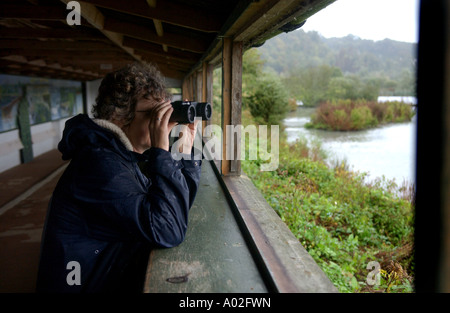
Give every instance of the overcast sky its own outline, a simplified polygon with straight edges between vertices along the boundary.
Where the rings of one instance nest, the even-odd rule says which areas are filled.
[[[363,39],[380,40],[387,38],[400,41],[409,42],[418,42],[418,36],[419,0],[337,0],[307,20],[305,24],[301,29],[306,31],[316,30],[326,38],[333,37],[343,37],[349,34],[355,35]]]

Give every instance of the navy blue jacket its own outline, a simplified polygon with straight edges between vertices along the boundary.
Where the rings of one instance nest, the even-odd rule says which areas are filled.
[[[197,191],[201,169],[201,160],[174,160],[170,152],[157,148],[151,148],[142,155],[128,150],[116,134],[96,124],[87,115],[81,114],[67,121],[62,139],[58,146],[63,158],[71,161],[59,181],[52,196],[45,224],[42,243],[37,285],[37,292],[104,292],[141,291],[149,253],[153,247],[173,247],[183,242],[187,228],[188,215]],[[78,261],[76,268],[71,261]],[[76,280],[78,272],[81,280]]]

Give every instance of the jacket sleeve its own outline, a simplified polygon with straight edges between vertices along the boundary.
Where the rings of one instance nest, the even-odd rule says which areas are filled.
[[[151,183],[143,176],[137,166],[123,160],[113,153],[94,153],[85,156],[84,160],[89,160],[92,165],[80,164],[72,166],[72,173],[64,178],[70,188],[61,188],[60,198],[75,197],[74,203],[82,210],[81,217],[85,224],[85,228],[91,237],[103,240],[140,240],[145,239],[153,245],[160,247],[172,247],[181,243],[184,239],[187,228],[188,214],[198,189],[201,169],[201,161],[175,161],[169,152],[161,149],[151,148],[148,153],[145,171]]]
[[[149,218],[151,227],[150,232],[158,246],[167,247],[175,246],[183,241],[187,228],[188,218],[188,214],[197,194],[201,171],[201,160],[195,160],[188,158],[177,161],[172,158],[170,152],[157,148],[151,148],[149,151],[147,164],[144,168],[145,174],[150,178],[151,184],[148,193],[148,198],[150,202]]]

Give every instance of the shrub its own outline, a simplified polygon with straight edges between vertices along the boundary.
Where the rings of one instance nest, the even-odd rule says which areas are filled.
[[[321,129],[346,131],[351,130],[359,130],[374,127],[380,124],[387,123],[410,121],[415,114],[410,105],[400,102],[388,102],[384,103],[361,101],[354,101],[348,100],[329,101],[324,102],[317,107],[316,111],[311,117],[311,122],[305,125],[307,128],[317,128]]]
[[[334,120],[333,122],[332,129],[339,129],[339,127],[341,127],[345,128],[350,127],[350,120],[348,115],[345,110],[341,109],[337,109],[339,110],[335,110],[332,115],[333,115]]]
[[[371,111],[369,107],[365,106],[359,106],[353,109],[352,109],[350,114],[351,118],[351,128],[354,129],[358,130],[372,127],[378,125],[377,121],[373,116]]]
[[[269,125],[276,124],[280,124],[285,115],[289,109],[287,92],[279,79],[275,76],[265,75],[258,80],[252,93],[248,96],[247,101],[252,115],[256,120],[258,122]]]
[[[366,284],[368,262],[375,260],[381,264],[382,273],[387,273],[381,280],[381,284],[377,289],[389,292],[412,292],[410,273],[413,266],[412,252],[413,230],[413,219],[411,197],[400,196],[406,187],[399,188],[394,182],[381,178],[369,183],[365,182],[366,173],[351,172],[344,162],[338,162],[332,167],[325,163],[326,153],[320,153],[320,142],[309,142],[305,139],[301,139],[292,144],[288,144],[284,141],[280,142],[279,168],[272,172],[259,172],[258,160],[242,161],[242,168],[292,232],[330,279],[340,292],[362,292],[375,290]],[[406,278],[394,282],[387,277],[393,272],[388,265],[395,261],[397,268],[400,263]]]
[[[374,101],[370,102],[367,103],[367,104],[371,111],[373,115],[373,117],[377,119],[378,123],[385,123],[386,115],[386,105],[385,105],[382,103]]]

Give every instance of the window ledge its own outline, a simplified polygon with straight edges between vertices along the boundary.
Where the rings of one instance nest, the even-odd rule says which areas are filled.
[[[266,201],[247,176],[220,176],[215,163],[204,160],[199,190],[190,214],[187,234],[184,242],[176,247],[168,249],[155,249],[150,253],[144,288],[144,292],[178,292],[197,293],[202,292],[223,293],[280,292],[284,293],[305,292],[337,292],[336,288]]]

